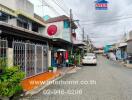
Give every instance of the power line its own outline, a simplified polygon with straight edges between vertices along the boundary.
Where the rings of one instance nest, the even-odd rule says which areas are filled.
[[[68,8],[68,12],[70,10],[64,2],[63,0],[55,0],[59,2],[59,4],[63,5],[63,8],[64,6],[67,10]]]
[[[64,8],[60,6],[56,0],[52,0],[64,13],[68,15],[70,14],[66,11],[65,10]]]
[[[51,6],[44,0],[41,1],[42,0],[39,0],[40,2],[40,4],[41,2],[43,7],[46,6],[50,8],[56,13],[60,15],[58,11]],[[45,2],[45,6],[44,4]]]
[[[63,0],[55,0],[59,2],[59,4],[63,5],[65,6],[60,6],[64,9],[63,7],[64,7],[69,10],[68,11],[71,9],[68,7],[67,6],[64,2]],[[77,14],[73,11],[75,17],[78,18]],[[66,11],[66,10],[65,9],[65,11]],[[68,13],[68,15],[69,15],[69,14]]]
[[[122,15],[114,17],[114,18],[118,18],[123,17],[131,16],[132,14],[128,14],[127,16]],[[108,17],[102,17],[96,20],[108,19]],[[88,20],[81,20],[82,22],[93,21],[95,21],[90,19]]]
[[[123,35],[118,35],[118,37],[113,36],[110,36],[106,37],[108,36],[102,37],[93,37],[89,36],[90,39],[106,39],[104,38],[108,39],[112,39],[110,38],[114,39],[117,39],[122,37],[124,35],[122,34]],[[111,37],[115,37],[113,38]],[[86,37],[85,36],[85,38],[86,38]]]
[[[132,16],[129,16],[129,17],[117,19],[115,19],[107,21],[103,21],[99,22],[89,23],[90,22],[82,24],[83,25],[96,24],[101,23],[105,23],[109,24],[106,22],[113,22],[123,20],[131,19],[132,17]],[[85,22],[87,22],[86,20]]]
[[[63,2],[63,0],[60,1],[60,0],[54,0],[54,3],[57,3],[58,6],[61,7],[64,12],[66,13],[65,11],[67,10],[64,10],[64,8],[63,7],[66,7],[66,9],[68,9],[69,12],[69,8],[66,6],[66,4]],[[79,28],[80,27],[81,29],[83,28],[81,26],[79,22],[77,23]],[[64,5],[64,6],[62,7],[62,6],[60,6],[59,4]],[[74,15],[77,15],[74,13]],[[69,15],[69,14],[67,13]],[[56,1],[56,2],[55,2]],[[57,1],[58,1],[58,2]],[[76,16],[77,17],[77,16]]]
[[[115,36],[110,36],[106,37],[90,37],[88,38],[95,39],[100,39],[107,38],[108,39],[114,37],[115,38]],[[120,38],[121,36],[123,35],[119,35],[120,37],[116,37],[116,38]]]

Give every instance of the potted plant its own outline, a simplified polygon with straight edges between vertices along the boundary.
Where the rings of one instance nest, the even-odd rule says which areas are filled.
[[[48,71],[51,72],[53,71],[53,67],[51,65],[49,68],[48,66]]]
[[[22,87],[20,83],[25,76],[25,73],[22,71],[21,71],[19,67],[15,66],[13,67],[9,67],[4,70],[3,74],[0,75],[0,99],[3,100],[9,100],[9,98],[13,96],[18,92],[22,91]]]

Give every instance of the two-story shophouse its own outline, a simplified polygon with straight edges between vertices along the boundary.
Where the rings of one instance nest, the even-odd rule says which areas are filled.
[[[51,55],[50,59],[51,57],[51,62],[50,62],[52,66],[57,66],[59,67],[66,66],[70,61],[71,56],[73,47],[73,41],[76,35],[75,30],[77,28],[76,24],[72,21],[71,22],[70,18],[64,15],[60,16],[52,18],[51,18],[46,21],[47,25],[45,32],[45,35],[50,38],[52,38],[52,42],[50,44]]]
[[[49,38],[45,36],[44,36],[43,32],[44,33],[46,25],[43,19],[39,16],[35,14],[34,13],[34,7],[32,3],[31,3],[27,0],[9,0],[0,0],[0,58],[7,62],[5,66],[12,66],[19,65],[24,72],[25,70],[26,76],[26,77],[30,77],[36,75],[37,75],[46,71],[48,66],[47,59],[48,61],[48,44]]]

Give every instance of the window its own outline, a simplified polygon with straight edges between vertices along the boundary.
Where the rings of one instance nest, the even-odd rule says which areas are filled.
[[[23,23],[19,20],[17,20],[17,26],[22,27],[23,27]]]
[[[70,26],[70,25],[69,21],[65,20],[64,23],[64,28],[69,28]]]
[[[8,15],[2,12],[0,12],[0,21],[8,22]]]
[[[39,28],[39,25],[35,23],[32,23],[32,31],[37,32],[38,32]]]
[[[27,20],[23,18],[18,18],[17,21],[17,26],[22,27],[26,29],[30,29],[29,28],[28,20]]]

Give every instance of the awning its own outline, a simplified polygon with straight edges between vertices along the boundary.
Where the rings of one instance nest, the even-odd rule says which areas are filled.
[[[37,33],[37,32],[30,31],[26,29],[20,28],[22,27],[13,26],[5,22],[0,22],[0,26],[1,28],[2,34],[6,35],[10,35],[8,36],[12,35],[18,37],[27,38],[25,39],[30,39],[38,41],[46,42],[46,41],[50,42],[52,40],[50,38]]]
[[[17,17],[17,15],[14,10],[11,9],[4,6],[0,4],[0,11],[4,12],[10,15]]]
[[[64,49],[58,49],[57,51],[63,52],[67,51]]]
[[[74,46],[86,46],[88,44],[84,43],[75,43]]]
[[[31,16],[27,14],[23,11],[19,9],[18,11],[17,9],[16,13],[19,15],[21,15],[30,19],[33,21],[34,21],[44,26],[46,26],[46,24]]]
[[[120,47],[124,47],[127,46],[127,43],[119,43],[119,47],[118,45],[119,49]]]

